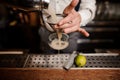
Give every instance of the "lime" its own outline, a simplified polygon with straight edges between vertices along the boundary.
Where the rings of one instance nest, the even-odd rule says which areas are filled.
[[[76,66],[81,67],[85,66],[86,62],[86,57],[84,55],[80,54],[75,57],[75,62]]]

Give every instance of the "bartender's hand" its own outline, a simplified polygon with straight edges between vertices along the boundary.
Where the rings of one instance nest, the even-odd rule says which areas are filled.
[[[60,28],[61,30],[62,28],[65,33],[69,33],[77,31],[81,33],[87,37],[89,36],[89,34],[85,29],[81,28],[80,29],[81,18],[80,14],[74,9],[78,3],[80,1],[78,0],[71,0],[73,1],[69,4],[71,5],[68,5],[65,9],[63,13],[67,16],[59,22],[57,23],[59,24],[55,25],[55,28],[58,29]]]

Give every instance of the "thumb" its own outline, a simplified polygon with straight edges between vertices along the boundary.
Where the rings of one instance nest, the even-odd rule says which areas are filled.
[[[68,14],[76,7],[79,2],[79,0],[72,0],[70,4],[65,8],[63,14]]]

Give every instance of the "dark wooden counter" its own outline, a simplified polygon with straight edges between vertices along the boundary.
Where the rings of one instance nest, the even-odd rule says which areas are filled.
[[[67,71],[63,69],[58,69],[42,68],[3,68],[1,69],[0,70],[0,80],[120,80],[120,69],[71,69],[68,71]]]

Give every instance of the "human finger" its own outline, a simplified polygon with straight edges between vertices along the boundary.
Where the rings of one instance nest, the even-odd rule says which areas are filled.
[[[63,14],[68,14],[76,7],[79,2],[79,0],[72,0],[70,4],[64,9]]]
[[[89,33],[84,29],[82,28],[78,28],[78,30],[77,31],[81,33],[87,37],[89,37]]]
[[[77,16],[75,11],[71,11],[73,12],[69,14],[65,17],[63,17],[65,18],[61,20],[58,24],[58,25],[62,25],[66,23],[69,23]]]

